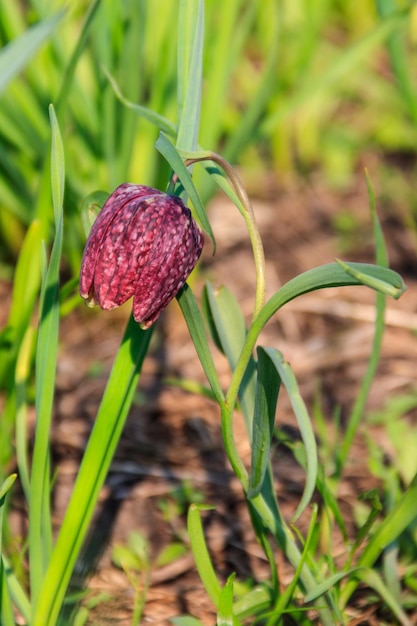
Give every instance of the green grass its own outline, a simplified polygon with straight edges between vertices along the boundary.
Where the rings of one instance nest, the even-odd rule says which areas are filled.
[[[200,303],[187,285],[177,297],[210,389],[185,381],[177,383],[214,399],[219,407],[225,451],[247,501],[254,531],[270,567],[270,577],[262,583],[240,581],[233,575],[221,581],[207,551],[202,519],[206,507],[191,489],[187,532],[199,575],[217,613],[217,623],[238,625],[246,618],[265,625],[283,624],[289,614],[297,624],[310,624],[308,609],[315,607],[324,626],[348,623],[350,602],[360,588],[367,605],[377,601],[385,623],[411,624],[409,614],[416,611],[416,470],[411,446],[403,450],[402,439],[415,443],[417,433],[403,421],[400,439],[393,418],[416,405],[415,397],[387,400],[387,409],[368,419],[384,424],[399,460],[387,469],[376,445],[369,439],[370,471],[380,480],[381,492],[364,493],[357,505],[356,538],[348,538],[338,496],[354,439],[366,417],[366,402],[379,359],[386,296],[400,297],[404,288],[400,275],[389,270],[385,244],[376,214],[372,186],[368,183],[377,265],[335,262],[294,277],[265,302],[265,258],[248,197],[231,165],[239,164],[247,173],[269,170],[281,176],[294,172],[305,177],[317,170],[329,186],[347,186],[363,153],[416,154],[417,103],[413,80],[416,62],[410,52],[415,39],[414,6],[390,0],[362,3],[354,8],[334,0],[312,3],[301,0],[218,1],[170,0],[116,3],[109,0],[80,1],[64,11],[34,0],[25,7],[13,2],[0,3],[0,224],[0,276],[9,283],[12,297],[7,321],[0,332],[1,421],[0,479],[0,622],[6,626],[15,625],[15,610],[28,626],[53,626],[64,623],[63,607],[74,602],[67,590],[131,405],[153,330],[143,331],[130,318],[115,359],[62,524],[55,539],[52,526],[50,438],[55,398],[55,372],[59,361],[60,321],[79,302],[76,286],[90,214],[117,185],[128,180],[180,193],[190,200],[195,217],[216,245],[205,203],[218,187],[225,191],[245,219],[254,259],[254,306],[247,326],[240,305],[227,286],[216,291],[207,283]],[[318,407],[310,417],[291,367],[276,347],[257,345],[263,329],[288,301],[315,289],[359,284],[376,291],[374,340],[368,366],[348,422],[335,447],[326,437],[326,422]],[[276,430],[275,413],[281,386],[286,388],[302,440],[285,442],[306,474],[305,487],[290,521],[284,519],[273,485],[270,460]],[[141,579],[145,590],[132,601],[132,623],[140,623],[149,575],[146,540],[133,533],[130,544],[116,551],[114,559],[127,572],[133,587]],[[29,532],[23,552],[15,549],[8,522],[8,503],[14,496],[14,461],[28,510]],[[415,192],[397,169],[384,194],[406,194],[411,203],[404,219],[411,232],[416,227]],[[232,416],[238,406],[243,415],[252,449],[250,469],[239,456]],[[210,346],[224,353],[230,368],[230,387],[222,389]],[[285,587],[275,563],[274,548],[282,551],[294,570],[292,582]],[[344,561],[334,561],[330,536],[340,531],[344,542]],[[95,599],[75,604],[74,623],[84,623]],[[28,414],[34,405],[37,417],[33,451],[29,455]],[[197,618],[179,616],[172,622],[181,626],[200,623]],[[304,536],[296,526],[300,514],[310,517]],[[320,494],[321,506],[310,504],[315,488]],[[313,428],[323,435],[317,447]],[[181,555],[188,540],[181,536]]]

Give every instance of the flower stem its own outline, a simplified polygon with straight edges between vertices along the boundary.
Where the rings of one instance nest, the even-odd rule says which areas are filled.
[[[256,277],[256,289],[254,309],[252,319],[256,318],[263,306],[265,301],[266,284],[265,273],[265,258],[263,246],[259,231],[257,225],[252,205],[248,196],[234,168],[219,154],[212,152],[205,152],[204,156],[187,159],[186,164],[189,165],[196,162],[207,161],[213,161],[225,172],[231,183],[241,204],[242,211],[241,212],[247,227],[252,247],[255,265]]]

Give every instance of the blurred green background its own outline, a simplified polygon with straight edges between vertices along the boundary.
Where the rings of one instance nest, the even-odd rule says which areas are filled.
[[[408,226],[415,229],[417,211],[413,181],[417,140],[416,58],[417,12],[413,3],[400,0],[321,0],[315,3],[308,0],[228,0],[224,2],[206,0],[204,93],[199,143],[203,148],[221,152],[224,157],[243,168],[251,182],[267,170],[283,185],[293,176],[311,177],[333,188],[347,188],[358,169],[378,160],[381,171],[386,171],[386,189],[381,193],[402,194],[409,207]],[[63,135],[66,161],[65,235],[64,254],[70,275],[77,275],[84,239],[80,218],[81,200],[97,188],[109,191],[125,180],[165,188],[168,170],[153,145],[160,131],[142,116],[118,100],[103,68],[113,77],[126,100],[148,108],[177,123],[176,66],[178,0],[73,1],[60,15],[64,3],[52,0],[6,1],[0,2],[0,90],[0,277],[10,278],[28,225],[38,216],[44,226],[51,218],[47,171],[50,132],[47,104],[54,103]],[[202,181],[203,195],[208,198],[212,190]],[[33,30],[44,28],[33,44]],[[8,54],[13,46],[13,64]]]

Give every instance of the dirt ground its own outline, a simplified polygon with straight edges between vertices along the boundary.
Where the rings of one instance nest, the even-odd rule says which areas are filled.
[[[142,532],[148,542],[151,573],[141,624],[169,624],[169,618],[186,613],[196,616],[205,626],[215,624],[215,614],[188,552],[169,565],[159,566],[156,559],[166,545],[185,536],[185,512],[169,514],[160,503],[175,505],[174,493],[182,486],[199,493],[202,500],[215,506],[205,517],[206,533],[218,575],[223,580],[234,570],[239,580],[252,579],[261,580],[269,575],[266,562],[253,534],[242,494],[225,458],[222,445],[218,410],[210,400],[192,395],[163,382],[166,377],[188,378],[206,383],[178,307],[175,301],[164,315],[153,338],[152,351],[146,361],[136,402],[129,418],[101,498],[101,506],[79,571],[82,577],[87,563],[95,562],[88,579],[89,589],[109,595],[91,614],[91,624],[130,624],[134,590],[123,572],[111,563],[111,547],[126,542],[132,532]],[[347,419],[371,350],[374,293],[364,288],[347,288],[314,292],[291,303],[272,320],[262,335],[261,344],[278,347],[293,367],[307,405],[311,408],[319,387],[322,405],[331,433],[335,411],[340,407],[342,423]],[[339,195],[299,181],[282,189],[269,177],[253,204],[264,242],[267,262],[268,296],[287,280],[306,269],[333,261],[335,256],[350,260],[373,262],[372,234],[364,176],[358,174],[353,188]],[[108,313],[81,308],[62,321],[53,442],[54,460],[58,470],[54,505],[57,526],[62,518],[76,472],[121,337],[129,307]],[[387,206],[377,205],[388,244],[391,266],[401,273],[409,288],[399,301],[389,301],[382,357],[368,403],[368,410],[381,408],[389,397],[416,390],[417,320],[417,242],[403,224],[406,207]],[[221,195],[213,200],[209,210],[219,252],[213,258],[209,241],[204,250],[201,271],[194,288],[199,294],[202,280],[208,278],[215,287],[225,283],[238,298],[248,319],[252,311],[254,270],[247,236],[241,216]],[[364,433],[378,441],[389,461],[395,453],[382,428],[366,424],[354,444],[339,495],[348,530],[354,529],[353,508],[360,493],[378,484],[368,466]],[[280,504],[287,519],[293,514],[303,489],[303,473],[284,446],[279,446],[274,450],[273,467]],[[278,403],[277,424],[294,434],[295,424],[287,398],[283,393]],[[355,227],[341,242],[335,223],[341,212],[354,216]],[[243,426],[238,419],[235,424],[242,456],[249,461],[249,448]],[[225,387],[230,376],[225,358],[216,353],[216,363]],[[352,623],[373,623],[372,613],[360,620],[360,610],[352,607]],[[290,580],[291,570],[277,553],[285,578]],[[403,418],[416,421],[417,410]]]

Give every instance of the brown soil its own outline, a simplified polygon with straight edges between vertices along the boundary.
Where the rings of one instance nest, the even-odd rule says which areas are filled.
[[[267,564],[253,533],[240,487],[230,470],[222,447],[219,413],[214,403],[164,383],[166,377],[188,378],[206,383],[178,307],[174,302],[163,317],[154,336],[151,354],[146,360],[137,399],[126,426],[101,499],[101,507],[88,541],[85,561],[95,565],[87,581],[92,594],[102,592],[108,596],[91,613],[91,624],[130,624],[135,589],[142,590],[143,576],[132,585],[124,573],[112,564],[111,551],[115,545],[126,544],[132,531],[143,533],[148,545],[151,571],[142,624],[169,624],[169,618],[187,613],[198,617],[204,625],[215,624],[215,611],[202,586],[189,551],[169,565],[158,566],[157,558],[166,545],[186,537],[186,506],[178,507],[179,487],[196,491],[215,508],[205,515],[206,534],[218,575],[222,581],[234,570],[239,580],[251,579],[262,580],[268,576]],[[342,423],[347,419],[367,364],[373,335],[374,293],[364,288],[344,288],[312,293],[292,302],[273,319],[262,335],[262,344],[278,347],[293,367],[306,402],[311,409],[320,387],[320,399],[330,434],[334,429],[334,414],[340,406]],[[358,175],[357,189],[337,195],[297,183],[294,189],[277,189],[268,181],[266,194],[253,205],[264,240],[267,262],[268,296],[287,280],[306,269],[333,261],[334,257],[371,262],[374,255],[365,181]],[[107,313],[79,308],[62,321],[53,442],[54,458],[58,471],[55,495],[55,516],[57,528],[62,519],[81,457],[130,308]],[[417,350],[417,243],[402,222],[403,211],[385,207],[378,207],[389,248],[391,266],[402,274],[409,288],[399,302],[389,301],[382,358],[368,403],[369,411],[383,407],[387,399],[416,389],[415,369]],[[243,220],[226,199],[217,197],[209,209],[219,252],[212,258],[209,241],[203,255],[202,269],[193,288],[200,293],[202,279],[209,279],[215,287],[224,284],[234,292],[249,320],[253,301],[253,263]],[[395,463],[395,451],[383,428],[364,423],[353,447],[339,495],[348,530],[354,534],[354,506],[360,493],[379,484],[369,469],[365,433],[377,441],[386,454],[387,463]],[[274,450],[273,463],[277,491],[284,516],[289,520],[296,509],[303,486],[303,473],[287,449],[280,445]],[[354,217],[356,227],[343,243],[351,249],[344,251],[334,229],[335,220],[342,210]],[[297,434],[287,396],[281,394],[276,422],[290,434]],[[240,418],[235,421],[240,451],[245,461],[249,460],[249,445]],[[225,359],[217,353],[216,362],[224,386],[231,377]],[[291,579],[291,570],[277,553],[284,581]],[[416,409],[400,419],[417,420]],[[369,615],[356,623],[372,623],[372,606]],[[335,537],[335,550],[344,550],[339,538]],[[308,523],[308,515],[300,521],[301,529]],[[352,607],[352,621],[360,609]]]

